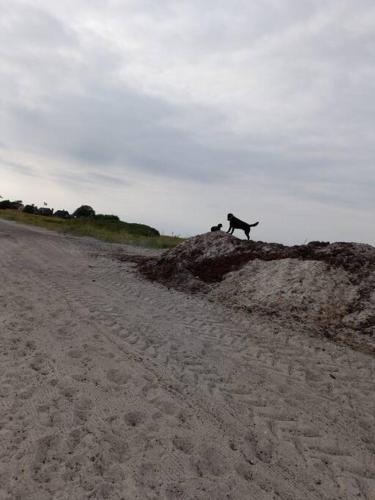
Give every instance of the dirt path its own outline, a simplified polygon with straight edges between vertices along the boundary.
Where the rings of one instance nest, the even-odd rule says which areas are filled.
[[[104,255],[111,247],[0,221],[0,499],[182,499],[375,499],[375,361],[370,357],[261,319],[234,313],[198,297],[177,292],[140,279],[130,263],[120,263]]]

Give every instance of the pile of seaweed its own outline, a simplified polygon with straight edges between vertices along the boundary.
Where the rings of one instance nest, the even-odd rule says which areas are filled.
[[[329,338],[340,339],[354,346],[354,336],[360,335],[360,344],[365,344],[366,350],[375,352],[374,336],[375,332],[375,248],[371,245],[341,242],[311,242],[305,245],[286,246],[281,244],[241,240],[222,232],[209,232],[189,239],[158,257],[145,259],[138,263],[139,271],[148,278],[178,289],[208,294],[211,299],[219,301],[227,306],[307,325]]]

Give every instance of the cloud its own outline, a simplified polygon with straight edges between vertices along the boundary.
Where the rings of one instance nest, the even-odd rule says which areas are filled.
[[[301,231],[303,225],[294,214],[295,203],[302,204],[306,219],[313,219],[317,202],[333,215],[329,223],[334,235],[336,217],[345,210],[358,217],[374,209],[373,195],[375,142],[373,127],[375,104],[373,89],[375,66],[373,62],[375,9],[369,0],[329,1],[265,0],[258,2],[207,0],[204,10],[197,0],[187,2],[138,0],[72,1],[51,4],[48,0],[17,0],[0,6],[0,132],[3,144],[13,155],[26,153],[43,159],[33,173],[70,186],[68,190],[90,184],[99,188],[122,185],[136,190],[137,177],[143,186],[147,177],[159,186],[172,185],[181,192],[189,184],[193,204],[194,191],[206,190],[211,198],[203,197],[201,211],[209,227],[210,203],[216,206],[215,194],[231,186],[224,205],[237,204],[237,193],[247,186],[250,200],[263,210],[267,192],[272,200],[281,200],[281,209],[289,217],[295,217]],[[160,224],[167,214],[160,211]],[[242,201],[239,208],[247,211]]]
[[[37,175],[33,167],[29,165],[27,165],[17,162],[7,160],[0,157],[0,166],[4,169],[10,169],[14,172],[24,175],[29,176],[37,176]]]

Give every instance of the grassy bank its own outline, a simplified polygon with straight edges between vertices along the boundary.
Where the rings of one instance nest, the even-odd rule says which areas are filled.
[[[118,243],[122,243],[150,248],[158,248],[163,249],[172,248],[182,241],[182,238],[167,236],[147,236],[147,226],[139,224],[131,224],[119,221],[112,221],[89,219],[62,219],[55,217],[49,217],[24,213],[17,210],[0,210],[0,218],[33,225],[68,234],[72,234],[78,236],[87,236],[109,242]]]

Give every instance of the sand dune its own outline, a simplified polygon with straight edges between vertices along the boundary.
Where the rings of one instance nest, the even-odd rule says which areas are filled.
[[[70,500],[93,499],[336,499],[375,499],[375,416],[374,358],[321,338],[301,335],[300,325],[254,313],[231,310],[200,295],[190,295],[141,278],[132,263],[112,258],[114,251],[135,254],[135,250],[47,232],[0,221],[0,383],[0,499]]]

